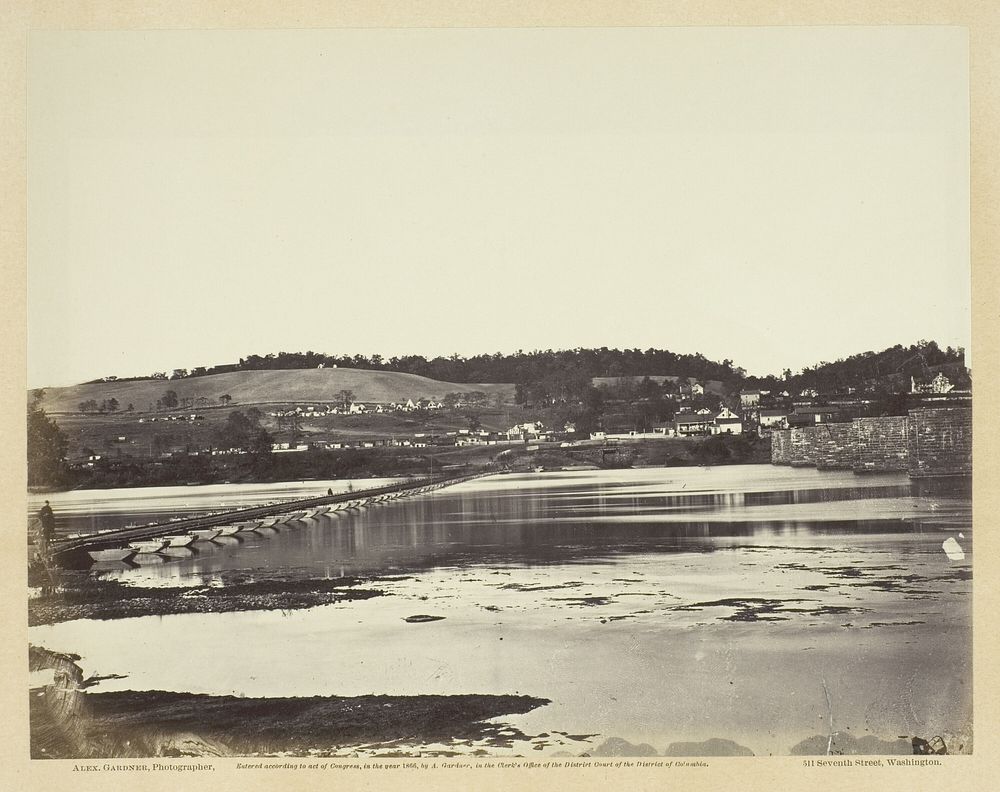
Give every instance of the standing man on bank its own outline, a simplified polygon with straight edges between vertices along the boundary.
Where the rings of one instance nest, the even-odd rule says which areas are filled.
[[[38,516],[40,527],[38,534],[38,549],[40,557],[47,562],[48,558],[48,549],[55,532],[55,520],[54,513],[47,499],[43,506],[39,511]]]

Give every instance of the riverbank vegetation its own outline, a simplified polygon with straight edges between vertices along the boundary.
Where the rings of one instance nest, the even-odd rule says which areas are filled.
[[[700,438],[680,447],[664,444],[601,456],[572,453],[543,443],[549,462],[524,461],[529,451],[495,445],[480,449],[456,448],[456,437],[463,432],[484,430],[503,440],[512,426],[539,422],[575,445],[593,432],[645,434],[673,419],[680,410],[739,408],[739,389],[755,387],[794,394],[805,388],[822,393],[863,393],[868,415],[900,414],[911,375],[924,380],[932,372],[945,372],[960,389],[970,383],[963,352],[925,341],[907,347],[901,345],[776,376],[752,378],[728,360],[715,362],[698,355],[681,355],[664,350],[582,349],[427,359],[421,357],[329,356],[311,352],[249,356],[232,365],[177,371],[129,380],[108,377],[71,388],[33,391],[28,404],[28,485],[34,489],[143,486],[422,474],[451,466],[510,466],[513,459],[530,466],[554,466],[556,457],[566,465],[709,464],[766,461],[766,438]],[[442,407],[386,411],[359,415],[300,407],[358,402],[402,402],[434,393],[444,400]]]
[[[451,471],[494,470],[522,471],[534,469],[587,468],[617,468],[641,466],[674,466],[764,463],[770,462],[770,438],[721,435],[712,437],[670,438],[615,444],[598,441],[584,441],[563,447],[559,443],[430,447],[424,448],[357,448],[334,450],[314,448],[292,453],[275,453],[263,448],[256,453],[217,456],[179,453],[156,459],[111,456],[68,470],[67,479],[59,479],[47,489],[72,487],[82,489],[185,485],[422,476]]]

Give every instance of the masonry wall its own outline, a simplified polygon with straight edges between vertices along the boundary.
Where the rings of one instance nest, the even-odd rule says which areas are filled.
[[[972,418],[971,409],[967,407],[938,407],[911,409],[908,429],[909,461],[908,469],[911,476],[916,477],[943,475],[963,475],[972,473]]]
[[[772,464],[781,465],[786,465],[790,464],[790,429],[784,429],[771,431],[771,458]]]
[[[815,446],[814,454],[817,468],[822,469],[844,469],[849,470],[855,468],[857,463],[857,436],[852,423],[827,423],[814,427],[813,442]]]
[[[855,446],[855,461],[854,468],[856,472],[883,472],[908,470],[909,460],[908,426],[910,421],[906,416],[856,418],[851,424]]]
[[[815,427],[795,427],[790,430],[790,439],[789,464],[794,467],[815,466],[817,461],[815,434]]]
[[[920,407],[911,411],[909,416],[893,416],[855,419],[850,423],[831,423],[772,431],[772,463],[796,466],[814,466],[821,469],[852,469],[857,473],[906,471],[913,477],[968,475],[972,469],[972,424],[970,407]]]
[[[856,461],[856,443],[851,423],[831,423],[804,427],[797,427],[772,433],[772,463],[777,464],[789,464],[793,466],[812,466],[822,469],[854,469]]]

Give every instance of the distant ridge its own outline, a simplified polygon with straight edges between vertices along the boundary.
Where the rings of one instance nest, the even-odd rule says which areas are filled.
[[[275,403],[314,403],[333,402],[338,391],[349,390],[354,394],[354,400],[362,402],[402,402],[424,398],[442,399],[447,393],[481,391],[493,397],[501,394],[506,402],[513,399],[514,385],[502,383],[462,383],[446,382],[406,373],[346,368],[242,371],[170,380],[136,380],[89,383],[65,387],[47,388],[41,406],[48,413],[77,412],[80,403],[92,399],[99,403],[114,397],[123,411],[131,403],[137,411],[146,411],[169,390],[175,391],[179,400],[205,398],[209,402],[201,406],[221,406],[220,396],[231,396],[230,406]]]

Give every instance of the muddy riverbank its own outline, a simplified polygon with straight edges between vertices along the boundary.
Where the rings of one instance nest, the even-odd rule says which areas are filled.
[[[251,580],[235,573],[224,576],[223,585],[198,586],[152,587],[128,585],[118,581],[97,579],[84,572],[66,570],[60,572],[55,587],[48,587],[28,602],[29,627],[80,619],[116,619],[154,615],[202,613],[219,613],[260,610],[292,610],[382,596],[382,590],[361,587],[368,581],[353,577],[290,579],[282,576],[256,577]]]
[[[455,755],[444,745],[475,746],[485,754],[491,748],[508,746],[523,734],[491,719],[528,712],[549,703],[547,699],[512,695],[452,695],[250,698],[155,691],[87,692],[98,681],[85,679],[74,655],[57,653],[33,646],[29,650],[29,665],[34,672],[52,669],[51,683],[30,690],[31,758],[72,758],[291,755],[327,756],[336,751],[343,755],[345,747],[378,745],[385,755],[392,755],[394,746],[417,742],[442,745],[441,756]]]

